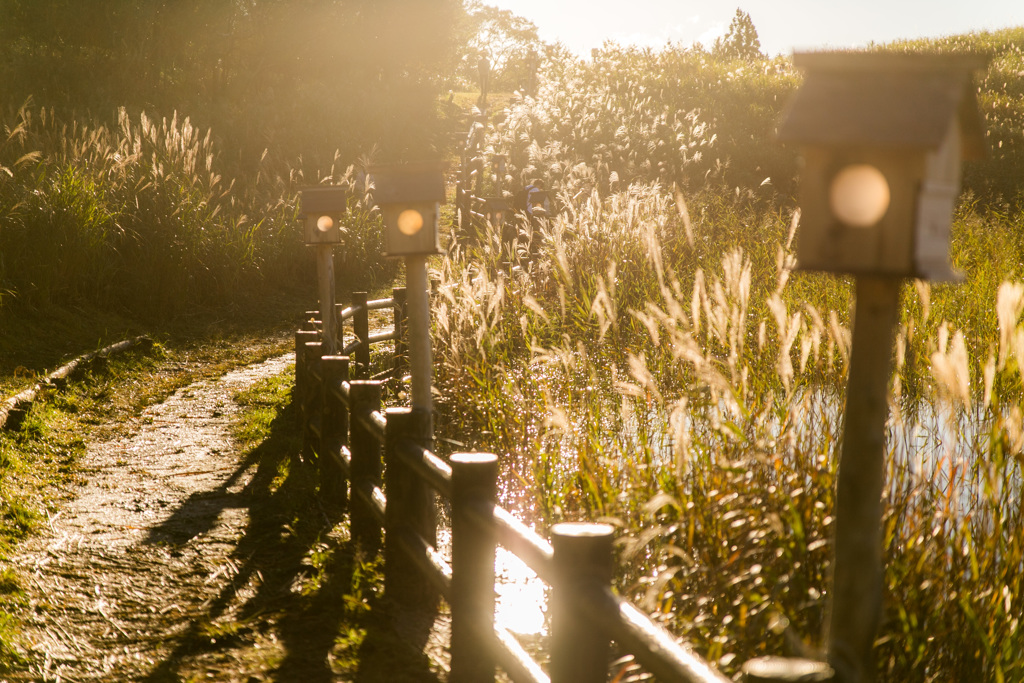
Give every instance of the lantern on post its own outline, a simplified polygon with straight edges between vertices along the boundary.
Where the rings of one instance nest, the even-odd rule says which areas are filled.
[[[487,223],[496,227],[503,226],[510,214],[510,207],[508,202],[502,197],[483,197],[483,215]]]
[[[304,220],[304,237],[306,245],[329,244],[337,244],[341,242],[341,220],[347,210],[349,194],[343,187],[324,187],[305,188],[300,191],[300,204],[299,211]]]
[[[385,233],[385,255],[392,257],[435,254],[440,252],[438,227],[441,202],[446,198],[443,177],[439,164],[415,164],[380,166],[369,169],[374,183],[374,198],[380,208],[383,218]]]
[[[862,683],[873,680],[875,637],[883,611],[882,508],[888,387],[893,373],[893,348],[900,317],[900,288],[905,278],[956,279],[948,258],[953,207],[960,188],[960,161],[981,156],[984,150],[982,124],[972,83],[973,72],[986,66],[979,57],[868,53],[795,54],[794,64],[807,72],[779,129],[779,139],[800,144],[804,159],[800,198],[802,217],[797,239],[797,261],[802,269],[855,274],[855,310],[836,492],[833,570],[828,623],[828,661],[839,682]]]
[[[315,247],[318,279],[318,293],[322,330],[322,342],[325,355],[333,355],[337,348],[335,309],[335,282],[333,264],[333,247],[341,242],[342,232],[342,219],[347,210],[349,193],[341,186],[306,188],[300,191],[299,211],[304,221],[304,239],[307,245]]]
[[[942,281],[957,278],[948,261],[951,217],[960,187],[960,161],[984,155],[983,129],[972,82],[973,72],[986,66],[983,57],[839,52],[795,54],[794,65],[806,71],[805,82],[797,92],[779,128],[778,139],[800,145],[804,160],[801,184],[801,224],[797,240],[797,259],[800,269],[927,278]]]
[[[528,192],[527,199],[527,212],[531,218],[538,218],[550,216],[550,199],[546,190],[534,189]]]
[[[474,226],[474,232],[478,239],[480,234],[488,234],[488,228],[495,230],[504,242],[511,242],[515,235],[515,225],[509,220],[513,214],[509,202],[503,197],[482,197],[477,199],[480,212],[474,214],[478,224]]]
[[[409,364],[412,377],[411,396],[413,409],[432,414],[432,370],[427,269],[426,257],[440,252],[438,229],[440,206],[446,195],[441,165],[434,163],[417,164],[380,166],[370,169],[374,184],[374,197],[383,215],[385,235],[385,254],[390,257],[404,257],[406,263],[409,347]]]

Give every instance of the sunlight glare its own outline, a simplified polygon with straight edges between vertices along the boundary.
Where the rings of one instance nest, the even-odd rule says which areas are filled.
[[[530,567],[510,551],[499,545],[495,550],[495,624],[506,629],[515,634],[526,636],[542,635],[546,633],[545,615],[547,603],[547,586]],[[439,528],[437,532],[438,549],[450,560],[451,554],[451,530],[446,528]]]
[[[401,212],[398,217],[398,227],[401,233],[408,236],[416,235],[424,225],[424,220],[422,215],[419,211],[412,209],[408,209]]]
[[[546,586],[526,564],[512,553],[501,547],[497,547],[495,564],[496,584],[495,623],[514,633],[522,635],[536,635],[545,633]]]
[[[868,164],[852,164],[845,167],[833,178],[829,192],[829,202],[834,215],[845,224],[857,228],[867,228],[876,224],[885,214],[889,207],[891,196],[888,182],[880,170]]]

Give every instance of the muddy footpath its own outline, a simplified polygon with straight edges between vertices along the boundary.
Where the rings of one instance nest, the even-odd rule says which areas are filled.
[[[352,576],[362,570],[359,561],[341,551],[341,523],[316,501],[314,477],[305,466],[284,467],[263,455],[261,446],[243,454],[232,438],[232,423],[240,409],[233,395],[261,380],[287,371],[295,358],[286,355],[190,385],[148,409],[111,440],[90,445],[81,466],[81,480],[66,501],[44,524],[44,531],[24,543],[11,561],[28,595],[21,619],[25,670],[0,675],[0,681],[238,681],[433,680],[439,665],[420,651],[413,654],[414,666],[392,676],[384,660],[374,669],[374,634],[356,633],[345,643],[345,602],[366,603],[359,594],[352,598]],[[391,659],[394,646],[384,646],[376,659]]]

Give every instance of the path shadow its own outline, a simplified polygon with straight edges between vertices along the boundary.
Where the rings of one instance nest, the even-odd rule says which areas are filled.
[[[204,611],[176,636],[174,648],[143,680],[149,683],[166,683],[196,672],[191,666],[210,653],[241,658],[256,633],[272,632],[283,646],[284,655],[276,666],[270,665],[261,680],[309,683],[327,683],[339,679],[375,682],[436,680],[422,651],[430,626],[418,639],[396,636],[395,621],[378,594],[377,558],[366,558],[348,538],[347,524],[339,512],[321,505],[317,489],[316,464],[300,460],[301,446],[291,406],[272,420],[269,437],[244,457],[229,479],[212,490],[194,494],[149,535],[148,542],[182,544],[213,528],[221,511],[228,507],[247,507],[250,520],[230,557],[238,573],[204,605]],[[250,481],[236,495],[228,492],[253,465],[257,468]],[[237,626],[235,630],[211,627],[226,620]]]
[[[432,663],[424,651],[433,626],[435,615],[431,613],[413,613],[397,612],[390,603],[386,603],[375,606],[372,623],[368,629],[358,653],[359,662],[354,681],[361,683],[401,683],[436,682],[438,678],[432,669]]]
[[[214,489],[193,493],[163,522],[150,530],[143,542],[150,544],[184,545],[194,538],[210,531],[215,525],[222,511],[229,508],[240,507],[248,507],[248,502],[243,494],[229,492],[244,474],[258,462],[261,454],[258,447],[249,453],[232,473],[230,477]]]

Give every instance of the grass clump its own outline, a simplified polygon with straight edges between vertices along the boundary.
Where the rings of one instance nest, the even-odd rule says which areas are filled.
[[[243,409],[241,416],[234,423],[234,436],[243,447],[252,447],[269,438],[274,419],[291,400],[293,385],[294,366],[290,366],[289,370],[284,373],[262,380],[251,387],[235,394],[234,399]]]
[[[364,179],[358,177],[353,167],[343,172],[334,166],[307,179],[301,165],[289,166],[264,153],[255,170],[238,179],[228,178],[210,130],[199,131],[187,117],[151,118],[144,113],[131,117],[123,108],[112,125],[89,124],[28,105],[0,116],[6,137],[0,145],[0,208],[6,220],[0,243],[0,312],[77,304],[124,312],[145,320],[187,313],[198,307],[238,306],[278,292],[294,290],[308,271],[310,257],[302,243],[296,210],[299,187],[324,182],[347,187],[352,197],[345,223],[349,241],[340,266],[352,259],[368,265],[349,286],[367,285],[393,272],[380,257],[379,215],[371,210]],[[355,271],[341,266],[339,273]]]

